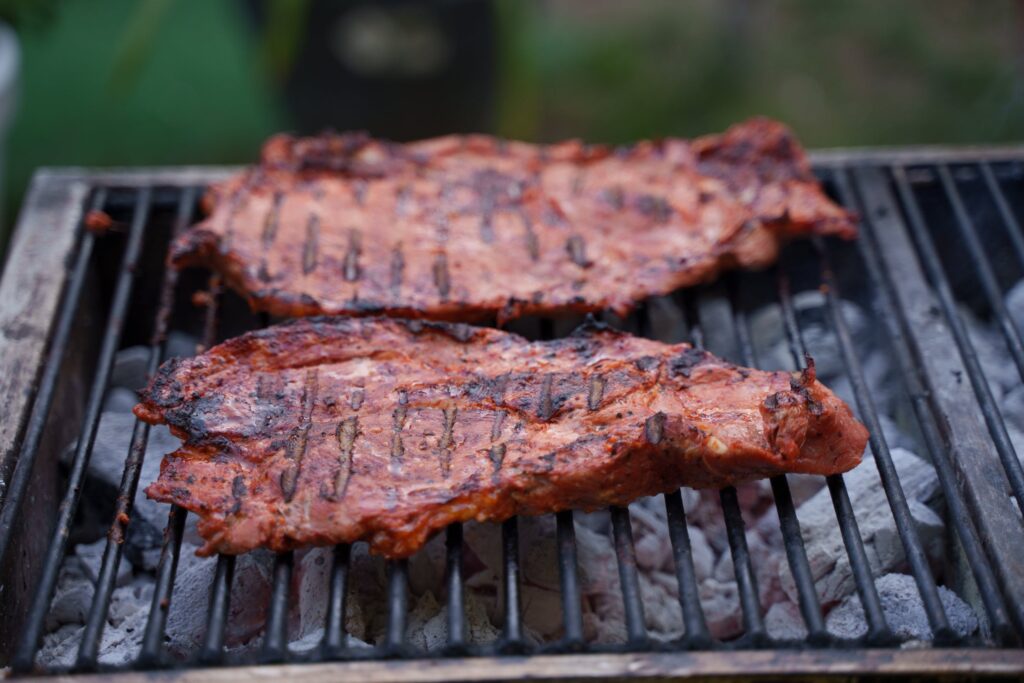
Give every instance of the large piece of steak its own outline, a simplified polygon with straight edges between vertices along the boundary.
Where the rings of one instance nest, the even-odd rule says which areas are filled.
[[[793,236],[857,234],[852,217],[825,195],[811,172],[805,154],[785,126],[759,118],[693,141],[669,139],[616,149],[573,141],[547,146],[501,141],[487,136],[452,136],[408,144],[393,144],[354,134],[298,139],[281,135],[267,142],[260,163],[213,187],[206,200],[209,216],[182,236],[171,253],[176,265],[204,265],[217,271],[258,310],[288,317],[322,314],[379,315],[452,321],[504,320],[526,314],[611,309],[621,314],[646,297],[713,279],[722,268],[765,266],[775,261],[781,240]]]
[[[859,463],[868,435],[845,404],[814,378],[813,368],[800,375],[741,368],[684,344],[668,345],[592,325],[565,339],[535,343],[506,332],[460,325],[386,319],[312,318],[275,326],[230,340],[195,358],[167,362],[144,392],[135,414],[150,423],[167,423],[185,445],[165,458],[159,479],[146,490],[151,497],[180,505],[202,516],[203,553],[238,553],[262,546],[282,550],[308,544],[368,541],[373,551],[391,557],[404,557],[418,550],[432,534],[451,523],[617,505],[682,486],[719,487],[788,472],[828,474],[846,471]]]

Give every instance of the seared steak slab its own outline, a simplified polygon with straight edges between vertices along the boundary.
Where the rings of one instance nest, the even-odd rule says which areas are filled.
[[[217,271],[258,310],[288,317],[321,314],[371,315],[467,321],[496,317],[500,321],[526,314],[611,309],[622,314],[642,298],[713,279],[723,268],[763,266],[775,261],[780,241],[786,237],[833,234],[849,238],[857,233],[851,216],[826,197],[811,172],[803,151],[782,124],[758,118],[716,135],[692,140],[668,139],[615,150],[574,141],[548,146],[502,141],[484,136],[451,136],[399,146],[354,134],[299,139],[279,135],[266,144],[260,164],[214,187],[207,198],[209,217],[182,236],[171,252],[176,265],[204,265]]]
[[[202,516],[203,553],[239,553],[263,546],[281,550],[309,544],[368,541],[373,551],[391,557],[408,556],[449,523],[474,519],[500,521],[516,515],[620,505],[682,486],[719,487],[788,472],[833,474],[858,465],[868,434],[844,403],[814,378],[813,368],[800,375],[740,368],[684,344],[668,345],[590,325],[568,339],[532,343],[507,332],[460,325],[384,319],[313,318],[280,325],[234,338],[193,359],[168,361],[147,388],[134,412],[149,423],[165,423],[186,443],[164,459],[159,479],[146,490],[152,498],[180,505]]]

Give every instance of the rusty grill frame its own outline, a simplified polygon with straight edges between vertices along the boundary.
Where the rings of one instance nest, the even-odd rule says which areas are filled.
[[[1024,381],[1024,343],[1003,304],[1000,289],[973,218],[958,190],[957,169],[970,168],[984,183],[1023,270],[1024,233],[995,170],[1014,167],[1024,185],[1024,147],[1014,148],[835,150],[812,154],[816,169],[841,202],[862,215],[862,238],[846,249],[858,249],[915,418],[936,471],[954,531],[989,630],[986,639],[959,640],[950,627],[905,498],[840,303],[839,283],[831,265],[834,244],[816,238],[812,245],[828,317],[855,394],[858,413],[871,431],[871,449],[934,636],[929,649],[900,650],[884,617],[843,477],[826,478],[869,630],[861,640],[838,640],[827,633],[787,480],[780,476],[770,481],[786,552],[808,637],[800,642],[777,642],[767,637],[735,489],[724,489],[720,496],[743,616],[744,636],[727,644],[711,639],[701,609],[682,500],[678,492],[664,496],[686,634],[678,643],[658,644],[646,634],[628,511],[612,508],[611,525],[624,604],[626,644],[595,647],[584,642],[572,512],[556,514],[564,637],[559,643],[532,649],[524,642],[519,603],[518,530],[515,518],[502,524],[504,621],[501,640],[484,648],[465,643],[461,525],[446,531],[446,575],[449,645],[439,656],[413,652],[403,643],[407,608],[405,561],[389,562],[387,641],[368,653],[345,647],[344,618],[349,546],[335,548],[323,644],[312,656],[296,656],[288,650],[286,626],[293,553],[277,554],[262,650],[253,660],[228,661],[223,647],[235,558],[220,555],[212,587],[205,643],[194,663],[160,674],[180,679],[229,677],[272,672],[308,681],[350,675],[369,680],[503,680],[527,676],[563,680],[704,676],[929,674],[1024,675],[1024,527],[1012,504],[1024,511],[1024,474],[957,308],[958,303],[915,194],[912,172],[925,169],[943,190],[978,284]],[[83,483],[114,358],[118,350],[150,216],[157,205],[176,210],[175,233],[192,219],[201,188],[237,170],[215,168],[97,170],[43,169],[35,177],[20,218],[0,290],[0,391],[7,404],[0,415],[0,569],[7,557],[10,589],[0,593],[0,604],[23,617],[9,665],[16,674],[38,673],[34,660]],[[33,553],[25,536],[26,506],[66,357],[75,350],[76,318],[91,263],[102,238],[83,227],[84,212],[128,200],[132,215],[82,415],[79,437],[53,531]],[[171,666],[162,649],[186,513],[172,506],[139,660],[110,672],[96,661],[150,427],[137,421],[92,603],[73,671],[84,680],[89,672],[133,678]],[[148,368],[151,375],[163,357],[178,275],[166,270],[152,326]],[[805,350],[784,262],[776,268],[777,295],[793,360],[801,368]],[[732,275],[727,292],[740,363],[758,365],[746,315],[739,303],[742,276]],[[686,292],[680,298],[692,343],[704,343],[696,298]],[[206,312],[205,345],[216,339],[217,296]],[[644,333],[648,323],[642,307],[632,322]]]

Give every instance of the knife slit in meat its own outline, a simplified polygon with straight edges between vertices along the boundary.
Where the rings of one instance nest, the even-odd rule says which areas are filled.
[[[390,465],[392,473],[396,474],[400,472],[405,453],[404,442],[402,437],[402,433],[405,427],[408,411],[408,393],[404,390],[399,390],[397,398],[398,403],[397,407],[393,410],[392,435],[390,454]]]
[[[338,423],[336,434],[339,448],[338,469],[335,479],[333,495],[334,499],[339,500],[343,499],[346,493],[348,485],[352,475],[354,464],[354,452],[355,444],[359,434],[358,416],[351,416]]]
[[[360,273],[359,259],[362,247],[362,235],[360,231],[356,229],[351,229],[349,233],[349,244],[344,263],[344,277],[346,281],[352,282],[359,279]]]
[[[856,235],[855,218],[828,198],[813,175],[807,157],[785,126],[758,118],[719,134],[691,140],[669,139],[617,149],[571,141],[546,147],[510,141],[501,153],[493,137],[455,136],[397,145],[354,134],[299,138],[277,136],[266,143],[260,164],[212,187],[204,202],[208,217],[176,239],[170,258],[176,266],[202,265],[214,269],[257,310],[288,317],[322,314],[368,315],[462,321],[497,319],[499,323],[522,315],[612,310],[621,315],[646,298],[714,279],[722,269],[764,267],[775,261],[782,242],[793,237],[834,235],[850,239]],[[402,245],[401,269],[381,258],[359,264],[358,278],[339,278],[332,268],[315,268],[315,264],[343,263],[346,276],[354,274],[345,232],[355,226],[362,230],[361,254],[380,254]],[[274,222],[274,249],[267,248],[268,217],[278,196],[287,196],[287,207]],[[313,238],[301,239],[303,209],[322,217]],[[505,216],[518,216],[522,228],[505,231]],[[580,278],[578,267],[587,268],[587,279]]]
[[[605,385],[605,380],[600,374],[595,374],[589,379],[587,405],[589,410],[593,411],[598,409],[602,401]]]
[[[306,234],[303,248],[302,269],[304,275],[309,275],[316,269],[318,261],[319,248],[318,244],[319,240],[320,216],[316,213],[311,213],[308,218],[306,228]]]
[[[284,456],[288,462],[280,477],[280,483],[285,502],[290,503],[294,496],[303,461],[307,452],[309,435],[312,425],[312,415],[318,389],[318,370],[314,368],[306,372],[302,393],[301,422],[289,437],[286,443]]]
[[[198,513],[204,554],[368,541],[372,551],[390,557],[407,557],[448,524],[471,520],[499,522],[515,515],[601,509],[687,486],[713,489],[786,473],[835,474],[859,463],[868,435],[844,403],[815,379],[813,365],[799,375],[742,368],[683,344],[669,345],[591,325],[568,338],[536,343],[496,329],[380,318],[311,318],[278,325],[232,339],[192,359],[167,361],[142,393],[135,413],[147,423],[166,423],[185,443],[163,461],[159,479],[146,490],[151,497]],[[345,400],[359,416],[338,414]]]
[[[443,428],[442,434],[439,440],[438,449],[440,467],[441,473],[443,478],[447,479],[449,475],[450,469],[451,449],[453,442],[453,432],[458,411],[457,407],[453,406],[447,406],[442,410]]]

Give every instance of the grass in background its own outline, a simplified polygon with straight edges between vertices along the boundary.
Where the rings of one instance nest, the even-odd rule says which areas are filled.
[[[67,1],[60,5],[52,23],[22,31],[23,69],[19,111],[7,146],[7,213],[11,215],[32,172],[40,165],[139,165],[240,162],[253,159],[264,137],[285,125],[256,56],[258,48],[238,3],[202,0],[177,0],[169,4],[128,72],[115,70],[118,55],[124,52],[125,30],[134,17],[137,3],[130,0]]]

